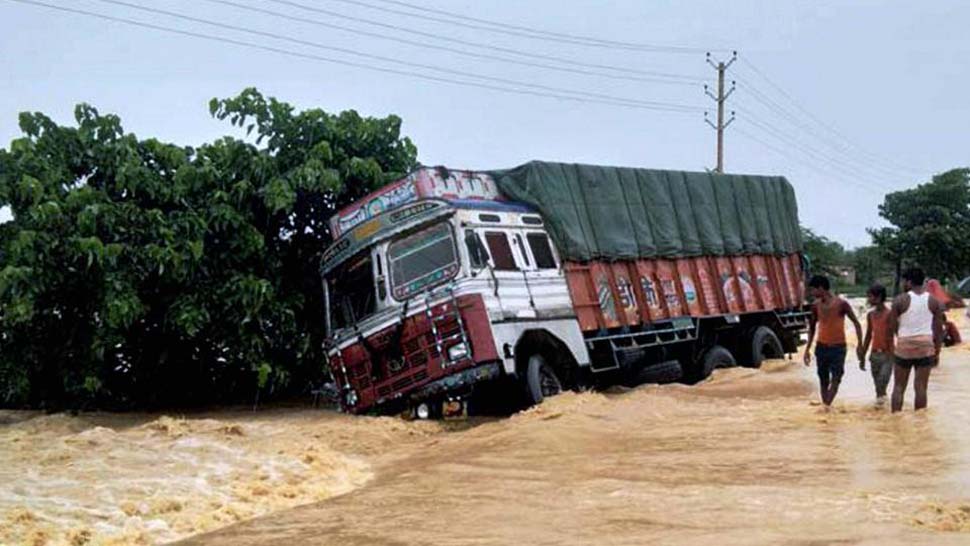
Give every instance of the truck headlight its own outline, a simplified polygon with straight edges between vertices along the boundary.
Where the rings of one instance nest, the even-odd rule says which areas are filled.
[[[469,356],[469,351],[467,345],[464,343],[460,343],[453,346],[448,349],[448,357],[450,361],[457,361],[465,358]]]

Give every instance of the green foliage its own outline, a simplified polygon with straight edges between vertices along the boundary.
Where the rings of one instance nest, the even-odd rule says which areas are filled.
[[[903,265],[919,265],[931,276],[943,279],[957,279],[970,272],[970,169],[955,169],[933,177],[932,181],[915,188],[889,194],[879,208],[880,214],[893,226],[870,231],[875,245],[894,263],[898,261]]]
[[[840,243],[833,241],[824,236],[817,234],[809,228],[802,227],[802,236],[804,247],[804,253],[810,262],[812,274],[822,274],[833,278],[838,277],[838,268],[847,264],[846,251]]]
[[[892,264],[882,250],[875,246],[865,246],[847,252],[847,262],[855,268],[857,284],[867,287],[875,283],[879,283],[891,289],[894,273]]]
[[[416,167],[416,147],[400,134],[400,118],[365,118],[350,110],[335,115],[316,109],[301,111],[249,88],[236,97],[209,102],[211,114],[244,130],[256,142],[227,137],[194,149],[125,134],[118,118],[82,104],[75,109],[76,126],[61,126],[39,112],[19,116],[23,135],[0,153],[0,206],[9,206],[14,218],[0,227],[0,405],[134,407],[194,404],[250,400],[259,387],[277,394],[299,389],[322,374],[322,292],[317,268],[320,253],[332,240],[325,220],[338,208]]]

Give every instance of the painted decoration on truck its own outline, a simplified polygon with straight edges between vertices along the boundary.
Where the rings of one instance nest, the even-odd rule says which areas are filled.
[[[641,276],[640,279],[641,286],[648,306],[652,309],[657,309],[659,306],[659,300],[656,288],[654,282],[647,276]]]
[[[469,171],[449,170],[442,167],[420,168],[406,177],[377,190],[335,213],[330,222],[331,235],[337,238],[360,224],[384,212],[421,199],[436,198],[447,200],[504,200],[499,191],[493,178],[488,174]]]
[[[737,276],[743,300],[746,305],[750,307],[756,306],[756,299],[750,276],[746,270],[739,271]]]
[[[722,284],[722,291],[726,301],[729,305],[735,302],[736,300],[735,292],[732,285],[733,277],[731,274],[722,272],[720,276]]]
[[[610,288],[609,281],[606,275],[600,275],[597,282],[597,293],[599,305],[603,315],[613,322],[617,321],[617,316],[612,292]]]
[[[623,308],[628,310],[636,308],[636,299],[630,281],[624,276],[617,276],[616,280],[620,303]]]
[[[691,278],[686,275],[681,275],[681,283],[683,287],[685,298],[689,306],[697,300],[697,293],[695,287]]]
[[[673,314],[679,314],[681,311],[681,303],[673,279],[661,279],[661,286],[668,309]]]

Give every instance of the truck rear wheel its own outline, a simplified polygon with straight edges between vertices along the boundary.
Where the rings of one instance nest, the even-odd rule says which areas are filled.
[[[750,348],[750,357],[742,364],[747,367],[759,368],[766,359],[773,358],[781,358],[784,354],[784,350],[781,341],[775,333],[769,328],[765,326],[760,326],[754,330],[751,337]]]
[[[542,355],[537,353],[530,356],[526,368],[526,375],[525,379],[528,402],[532,405],[540,404],[546,398],[562,393],[562,385],[552,366],[546,360]]]
[[[702,381],[710,376],[716,368],[723,368],[736,366],[736,362],[730,351],[724,347],[719,345],[714,345],[705,351],[702,357],[690,367],[684,377],[685,382],[692,384]]]

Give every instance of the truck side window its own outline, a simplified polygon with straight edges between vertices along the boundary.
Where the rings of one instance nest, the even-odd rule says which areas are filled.
[[[469,229],[465,231],[465,241],[471,265],[473,269],[481,269],[487,266],[488,259],[488,255],[484,245],[474,230]]]
[[[537,266],[540,269],[556,269],[557,265],[551,249],[548,237],[543,233],[527,233],[527,239]]]
[[[508,240],[507,235],[503,232],[485,232],[486,243],[490,252],[496,270],[514,271],[519,269],[516,264]]]

